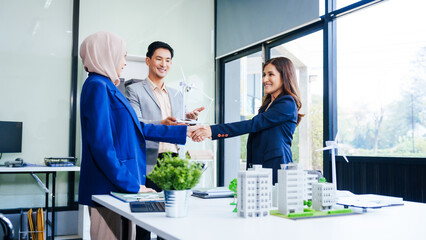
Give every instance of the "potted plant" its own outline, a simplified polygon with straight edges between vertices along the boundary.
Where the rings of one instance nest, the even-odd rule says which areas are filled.
[[[185,217],[187,214],[187,199],[191,193],[190,189],[194,187],[198,182],[203,171],[202,164],[195,162],[191,162],[186,159],[184,159],[177,157],[172,157],[171,153],[165,153],[164,159],[158,159],[158,162],[154,169],[148,176],[155,184],[164,190],[166,211],[166,216],[171,217]]]

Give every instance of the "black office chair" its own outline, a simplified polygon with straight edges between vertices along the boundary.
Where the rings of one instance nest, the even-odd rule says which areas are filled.
[[[9,219],[7,218],[2,214],[0,214],[0,240],[13,240],[14,235],[13,226]]]

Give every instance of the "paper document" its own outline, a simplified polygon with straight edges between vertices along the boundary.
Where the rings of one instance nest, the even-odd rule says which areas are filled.
[[[337,204],[343,205],[346,206],[350,206],[364,208],[378,208],[392,206],[403,205],[403,198],[386,196],[381,195],[369,194],[362,194],[360,195],[349,196],[343,197],[339,197],[337,200]]]

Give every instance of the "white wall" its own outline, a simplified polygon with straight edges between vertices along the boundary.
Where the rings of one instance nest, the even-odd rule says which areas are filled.
[[[0,121],[23,121],[23,144],[21,153],[3,154],[0,164],[18,157],[23,158],[25,162],[35,164],[43,164],[44,157],[61,156],[68,156],[69,139],[71,60],[72,36],[72,0],[56,1],[45,1],[18,0],[14,1],[0,1]],[[0,175],[0,209],[23,207],[36,207],[45,205],[43,191],[30,175]],[[67,176],[59,173],[57,199],[60,204],[66,203],[67,190],[66,183]]]

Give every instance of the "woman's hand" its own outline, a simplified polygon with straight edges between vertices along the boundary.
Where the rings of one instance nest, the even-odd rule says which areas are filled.
[[[151,188],[148,188],[144,185],[140,185],[140,188],[139,193],[145,193],[154,192],[154,193],[157,192],[153,189]]]

